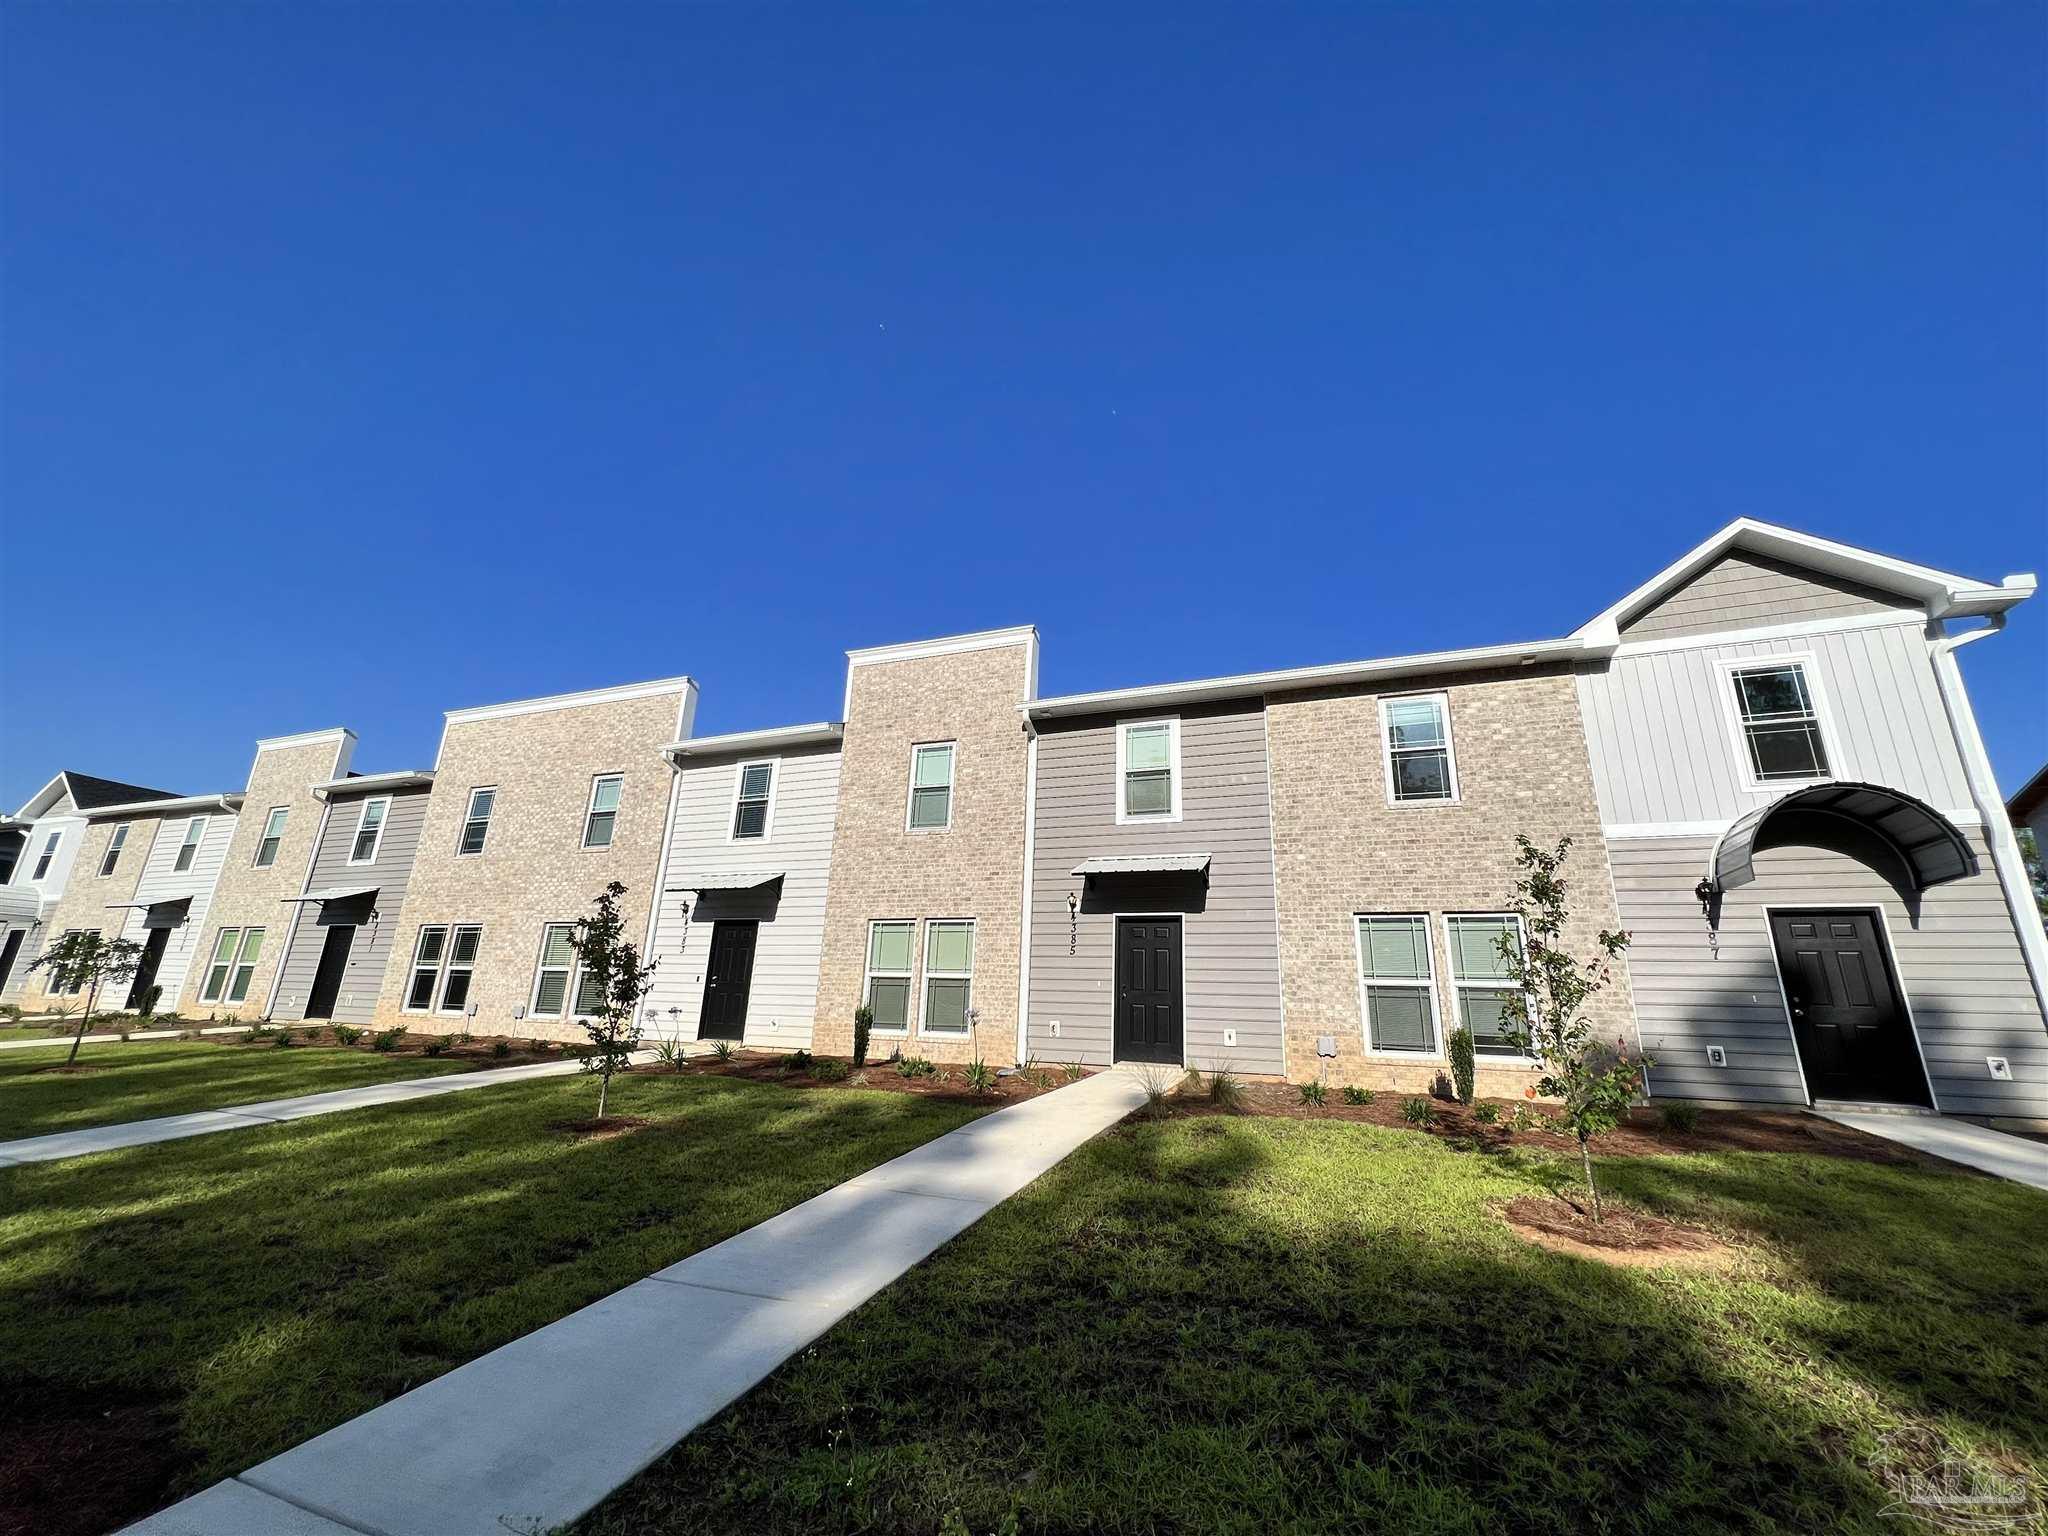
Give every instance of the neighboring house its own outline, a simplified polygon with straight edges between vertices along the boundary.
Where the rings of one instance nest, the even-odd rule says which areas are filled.
[[[840,776],[826,906],[815,1037],[818,1050],[841,1054],[850,1051],[854,1011],[865,1001],[875,1012],[872,1050],[957,1062],[979,1056],[992,1065],[1011,1062],[1017,1051],[1027,795],[1027,736],[1018,710],[1036,694],[1038,635],[1024,627],[849,652]]]
[[[678,741],[666,749],[675,771],[660,899],[646,953],[658,962],[643,1027],[651,1037],[686,1040],[724,1040],[785,1051],[812,1044],[840,777],[842,727],[835,722]]]
[[[278,911],[286,914],[281,956],[266,1010],[273,1019],[289,1022],[305,1020],[362,1025],[373,1023],[393,956],[399,949],[400,917],[427,816],[434,775],[427,772],[403,771],[335,778],[312,786],[310,793],[320,806],[303,883]]]
[[[2043,765],[2007,803],[2008,818],[2015,829],[2024,828],[2032,833],[2038,855],[2048,859],[2048,765]]]
[[[55,930],[52,926],[87,834],[87,811],[128,803],[176,799],[173,793],[67,771],[58,774],[6,821],[7,830],[19,834],[20,853],[0,888],[0,1003],[22,1004],[31,979],[29,969]],[[86,878],[132,880],[143,858],[143,847],[130,832],[88,869]],[[88,926],[105,927],[103,915]]]
[[[381,1026],[576,1039],[580,978],[563,942],[569,925],[590,914],[592,901],[610,880],[623,883],[626,932],[637,939],[647,932],[662,855],[673,775],[662,750],[689,734],[698,694],[695,682],[678,678],[447,712],[420,836],[401,907],[379,906],[380,922],[396,921],[398,952],[386,969],[374,1020]]]
[[[203,963],[189,966],[179,1009],[227,1019],[264,1016],[284,949],[283,934],[293,909],[285,904],[302,890],[321,812],[313,787],[345,772],[357,741],[352,731],[337,729],[259,740],[243,798],[244,814],[237,818],[199,942]]]
[[[45,924],[45,944],[71,931],[95,931],[110,939],[123,937],[141,946],[140,966],[129,985],[99,998],[97,1006],[106,1010],[139,1009],[152,985],[161,989],[159,1007],[168,1012],[180,996],[198,950],[198,935],[206,929],[208,909],[233,836],[244,797],[233,793],[141,800],[84,809],[85,825],[61,900]],[[48,971],[37,971],[20,998],[28,1010],[83,1001],[79,996],[52,996]]]

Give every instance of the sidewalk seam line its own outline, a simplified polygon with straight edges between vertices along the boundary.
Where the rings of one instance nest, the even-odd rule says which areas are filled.
[[[794,1305],[813,1307],[828,1307],[837,1303],[817,1301],[750,1291],[737,1288],[655,1274],[646,1277],[646,1279],[666,1284]]]
[[[231,1477],[228,1481],[235,1482],[301,1511],[366,1536],[390,1536],[389,1532],[344,1517],[333,1511],[321,1508],[274,1488],[264,1486],[252,1480],[247,1472]]]

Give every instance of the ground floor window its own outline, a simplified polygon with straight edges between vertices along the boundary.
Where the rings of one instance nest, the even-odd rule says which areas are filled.
[[[257,927],[242,929],[227,927],[220,930],[201,993],[201,1001],[239,1003],[246,999],[264,937],[264,929]]]
[[[1374,1052],[1428,1055],[1437,1053],[1437,1004],[1426,914],[1361,914],[1356,919],[1367,1046]]]
[[[924,1010],[922,1032],[929,1034],[965,1034],[969,1030],[975,926],[973,920],[933,920],[926,925]]]
[[[481,925],[425,925],[420,930],[404,1003],[406,1011],[461,1013],[468,1004],[481,934]]]
[[[1509,1024],[1503,1015],[1518,993],[1509,975],[1509,953],[1520,955],[1522,940],[1519,919],[1512,914],[1450,914],[1445,919],[1459,1022],[1471,1032],[1475,1055],[1520,1057],[1520,1050],[1506,1037]]]
[[[573,993],[575,1018],[594,1018],[603,1012],[602,988],[594,977],[584,971],[573,947],[574,925],[565,923],[546,925],[530,1010],[537,1017],[560,1018]]]
[[[900,1033],[908,1030],[916,922],[904,920],[879,920],[871,922],[865,989],[865,1003],[872,1011],[874,1029]]]
[[[61,967],[52,967],[49,971],[45,991],[49,996],[78,996],[84,989],[83,977],[69,976]],[[100,930],[68,929],[59,934],[51,949],[74,934],[88,932],[97,934]]]

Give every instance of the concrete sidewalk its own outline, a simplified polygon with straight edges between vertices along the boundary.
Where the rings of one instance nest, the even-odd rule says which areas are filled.
[[[582,1515],[854,1309],[1081,1145],[1146,1102],[1143,1085],[1133,1073],[1111,1070],[986,1116],[595,1303],[129,1528],[130,1536],[208,1536],[257,1531],[302,1536],[503,1536],[506,1531],[546,1531]]]
[[[0,1167],[51,1161],[93,1153],[295,1120],[522,1081],[575,1074],[582,1070],[580,1060],[573,1059],[405,1080],[232,1106],[219,1109],[50,1134],[0,1143]],[[641,1051],[632,1058],[635,1064],[655,1060],[654,1051]]]
[[[252,1026],[248,1024],[203,1027],[195,1030],[188,1028],[131,1031],[124,1037],[117,1033],[91,1033],[84,1035],[80,1044],[129,1043],[140,1041],[174,1040],[189,1032],[204,1036],[246,1033]],[[23,1040],[0,1041],[0,1051],[41,1048],[57,1045],[68,1046],[73,1038],[69,1034]]]
[[[2048,1145],[1950,1117],[1924,1114],[1903,1114],[1815,1108],[1812,1112],[1837,1123],[1922,1152],[2048,1192]]]

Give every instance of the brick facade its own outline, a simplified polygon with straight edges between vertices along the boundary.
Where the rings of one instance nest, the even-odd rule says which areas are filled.
[[[1351,687],[1271,696],[1268,713],[1287,1068],[1295,1082],[1317,1075],[1319,1035],[1335,1036],[1338,1054],[1330,1064],[1330,1082],[1398,1091],[1425,1091],[1448,1063],[1440,1056],[1396,1061],[1366,1053],[1354,914],[1428,913],[1442,1034],[1456,1023],[1444,914],[1505,911],[1515,876],[1513,838],[1519,831],[1545,847],[1568,833],[1575,843],[1565,871],[1574,898],[1566,939],[1576,954],[1591,955],[1597,930],[1620,927],[1572,676],[1567,671],[1518,669],[1389,687],[1389,695],[1441,690],[1448,695],[1459,802],[1389,806],[1384,777],[1378,693]],[[1636,1041],[1625,967],[1617,967],[1616,982],[1590,1009],[1603,1030]],[[1477,1081],[1480,1094],[1519,1097],[1537,1075],[1524,1067],[1487,1067],[1482,1059]]]
[[[270,746],[260,744],[248,783],[246,797],[177,1007],[188,1016],[206,1012],[228,1020],[263,1017],[294,910],[287,900],[301,893],[324,808],[310,793],[311,786],[333,778],[345,765],[350,738],[336,732],[315,740]],[[207,1003],[201,996],[221,928],[263,928],[264,936],[247,994],[238,1005],[223,997]],[[259,869],[255,860],[272,809],[288,807],[284,831],[274,862]]]
[[[1016,1055],[1027,744],[1018,707],[1032,691],[1036,636],[1028,634],[989,648],[866,662],[851,666],[836,827],[828,891],[814,1045],[820,1053],[850,1054],[853,1013],[864,996],[870,919],[918,920],[912,978],[912,1030],[907,1038],[876,1038],[871,1055],[884,1058],[893,1047],[937,1061],[965,1062],[978,1051],[991,1064],[1012,1064]],[[978,1041],[921,1034],[925,919],[975,919],[972,1006],[979,1012]],[[907,821],[913,745],[956,741],[951,827],[943,831],[909,831]]]
[[[626,935],[637,945],[644,942],[665,829],[672,775],[660,749],[677,738],[682,693],[674,691],[467,719],[451,715],[436,768],[436,778],[377,1005],[376,1024],[425,1031],[522,1035],[571,1040],[584,1038],[572,1021],[519,1019],[530,1002],[544,925],[586,916],[598,892],[613,878],[625,885]],[[403,1011],[419,929],[427,924],[481,924],[482,932],[469,1000],[477,1009],[469,1018]],[[625,777],[611,846],[585,849],[581,842],[594,777],[615,772]],[[456,852],[472,788],[493,785],[497,793],[484,850],[472,856]]]
[[[89,822],[60,902],[47,920],[40,947],[45,952],[67,929],[95,930],[109,940],[122,932],[127,912],[110,910],[110,904],[133,900],[150,851],[163,821],[156,816]],[[52,998],[48,991],[50,971],[39,968],[26,976],[18,1001],[25,1012],[43,1011],[52,1006],[84,1006],[85,996]],[[114,873],[105,877],[98,874],[116,827],[126,824],[130,828]],[[101,1011],[126,1004],[127,983],[104,989],[96,1005]]]

